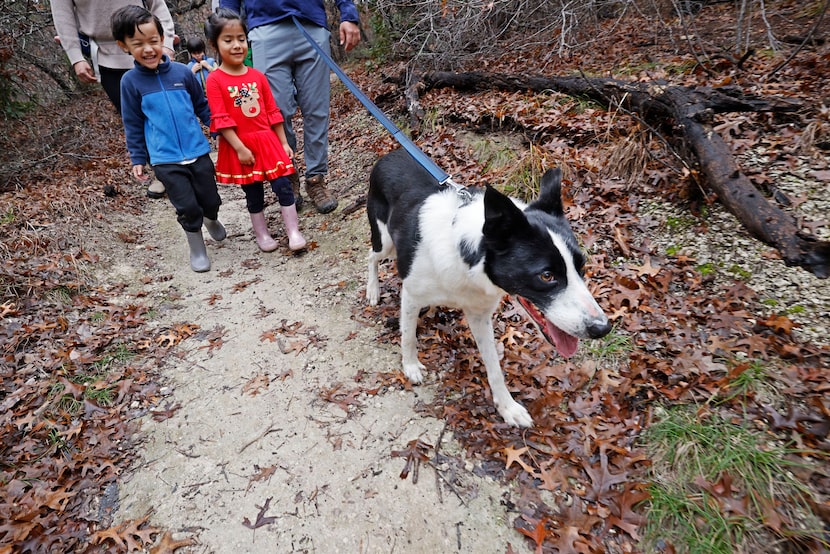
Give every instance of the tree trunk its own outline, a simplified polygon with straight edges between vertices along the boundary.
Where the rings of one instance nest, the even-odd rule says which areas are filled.
[[[423,75],[422,79],[425,89],[447,87],[463,91],[499,90],[544,92],[551,90],[574,96],[587,97],[609,107],[621,107],[636,114],[655,129],[665,128],[668,122],[682,134],[682,139],[689,148],[683,149],[694,154],[694,159],[686,160],[692,165],[700,166],[709,186],[714,190],[722,202],[742,223],[754,237],[776,248],[788,266],[797,265],[822,278],[830,276],[830,243],[801,232],[793,216],[768,202],[741,171],[731,154],[729,147],[710,126],[711,116],[716,113],[751,111],[795,111],[800,106],[784,101],[746,97],[736,88],[683,87],[659,83],[631,83],[613,79],[578,77],[549,77],[476,73],[429,72]],[[410,83],[409,92],[414,88]]]

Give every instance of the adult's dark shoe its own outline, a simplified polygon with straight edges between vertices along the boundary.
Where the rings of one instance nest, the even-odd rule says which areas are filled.
[[[304,203],[304,199],[301,194],[300,181],[299,173],[295,172],[287,176],[291,184],[295,200],[295,204],[298,212],[300,211]]]
[[[161,182],[157,180],[153,180],[150,184],[147,189],[147,196],[152,199],[159,199],[164,197],[166,192],[164,186]]]
[[[332,211],[337,207],[338,203],[337,199],[333,197],[326,187],[324,175],[314,175],[306,178],[306,192],[314,204],[318,212],[322,214],[328,213]]]

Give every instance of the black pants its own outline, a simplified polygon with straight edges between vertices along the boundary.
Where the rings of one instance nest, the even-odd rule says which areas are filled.
[[[264,207],[264,189],[262,181],[242,186],[246,199],[246,206],[249,213],[258,213],[263,211]],[[287,177],[280,177],[270,182],[273,192],[277,195],[280,206],[289,206],[294,204],[295,200],[291,183]]]
[[[222,202],[217,189],[214,164],[207,153],[190,164],[159,164],[153,166],[155,175],[164,185],[169,199],[176,210],[178,222],[185,231],[192,232],[200,231],[203,223],[203,217],[214,220],[218,219],[218,211]]]
[[[99,71],[101,80],[101,84],[108,97],[115,107],[118,113],[121,114],[120,82],[122,77],[129,70],[125,69],[114,69],[99,66]]]

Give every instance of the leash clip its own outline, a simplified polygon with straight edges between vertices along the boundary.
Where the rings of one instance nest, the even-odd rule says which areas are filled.
[[[448,177],[439,183],[439,186],[449,186],[453,188],[458,196],[461,198],[464,203],[469,203],[472,199],[472,195],[468,189],[468,188],[458,184],[453,181],[451,177]]]

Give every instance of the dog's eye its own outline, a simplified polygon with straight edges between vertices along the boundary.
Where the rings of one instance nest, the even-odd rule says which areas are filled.
[[[540,275],[540,279],[545,283],[552,284],[556,282],[556,279],[553,273],[549,271],[543,271]]]

